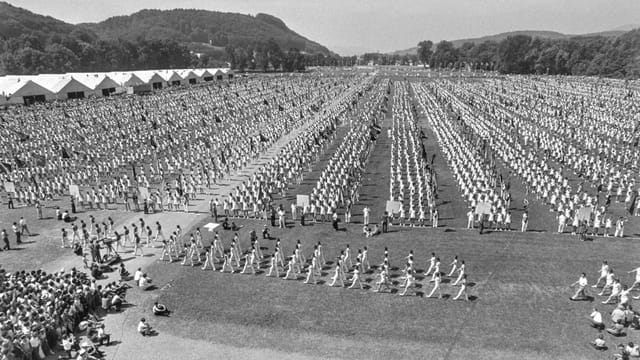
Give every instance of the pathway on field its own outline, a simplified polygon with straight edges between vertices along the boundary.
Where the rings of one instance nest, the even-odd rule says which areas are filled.
[[[205,217],[209,217],[208,206],[209,199],[217,197],[221,198],[250,178],[258,169],[278,154],[283,148],[311,125],[314,119],[309,119],[304,125],[292,131],[280,139],[267,151],[258,158],[253,160],[247,167],[231,175],[221,184],[213,189],[213,194],[205,196],[201,199],[196,200],[191,208],[193,212],[188,214],[182,213],[158,213],[144,217],[146,224],[154,224],[156,220],[161,223],[166,234],[180,225],[186,235],[199,222]],[[106,347],[107,359],[126,359],[136,358],[147,350],[141,349],[136,340],[139,336],[134,327],[124,327],[129,317],[140,313],[143,309],[129,310],[107,316],[104,321],[106,327],[112,335],[112,341],[118,342],[116,346]],[[123,261],[132,275],[137,268],[145,268],[158,259],[160,252],[159,248],[152,249],[144,248],[147,255],[143,257],[123,256]],[[65,264],[62,260],[51,263],[47,268],[57,270],[63,265],[68,265],[68,258]],[[100,283],[112,282],[117,280],[118,274],[115,272],[108,275],[107,279],[101,280]],[[337,104],[353,92],[353,89],[334,100],[333,104]],[[157,295],[151,292],[144,295],[142,300]],[[75,257],[75,266],[81,266],[80,258]],[[131,220],[136,222],[139,213],[135,214]],[[207,239],[207,234],[203,231],[203,236]],[[217,345],[210,344],[215,348]]]
[[[392,124],[393,85],[392,83],[388,102],[387,111],[384,118],[379,124],[381,131],[372,149],[362,177],[362,183],[360,191],[360,201],[354,205],[353,212],[352,222],[359,223],[363,223],[363,208],[367,205],[370,209],[370,223],[378,223],[386,209],[386,202],[389,198],[390,169],[391,139],[388,135],[388,130]]]

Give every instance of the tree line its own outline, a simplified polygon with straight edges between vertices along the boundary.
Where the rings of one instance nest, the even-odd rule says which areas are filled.
[[[430,41],[426,40],[419,43],[416,56],[422,64],[435,68],[449,68],[453,69],[466,68],[476,70],[494,70],[506,74],[534,74],[599,76],[619,78],[640,78],[640,28],[615,37],[595,36],[582,36],[563,39],[543,39],[526,35],[517,35],[508,37],[501,41],[487,41],[480,43],[467,42],[458,48],[448,41],[442,41],[435,45]]]

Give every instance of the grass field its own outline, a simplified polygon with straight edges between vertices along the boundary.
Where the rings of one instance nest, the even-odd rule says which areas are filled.
[[[602,260],[607,259],[625,284],[630,284],[633,278],[625,272],[637,267],[640,244],[636,238],[617,239],[599,237],[583,243],[573,236],[555,234],[556,220],[547,207],[531,199],[529,232],[490,232],[480,236],[476,230],[466,230],[466,208],[431,130],[425,127],[427,152],[437,154],[435,163],[439,186],[438,199],[441,226],[437,229],[391,227],[389,233],[367,240],[361,235],[362,206],[371,206],[373,222],[382,214],[388,194],[390,141],[386,134],[389,117],[382,123],[383,129],[369,160],[361,192],[361,202],[354,208],[353,225],[340,224],[343,231],[334,231],[329,223],[304,226],[289,221],[289,229],[270,228],[273,236],[281,239],[285,255],[290,255],[298,238],[307,257],[317,241],[323,242],[326,260],[331,263],[347,243],[355,253],[366,244],[372,266],[382,262],[384,247],[389,247],[393,280],[397,283],[405,256],[413,249],[419,273],[423,272],[432,251],[440,256],[444,272],[455,255],[466,262],[472,301],[452,301],[458,288],[450,285],[454,279],[445,278],[442,287],[445,299],[424,298],[432,286],[419,276],[417,293],[403,298],[396,293],[375,294],[370,287],[377,279],[375,271],[365,275],[366,290],[330,288],[325,284],[333,274],[330,266],[325,267],[320,285],[305,285],[302,278],[286,281],[265,276],[222,273],[156,261],[157,249],[150,258],[138,259],[125,252],[124,261],[131,272],[138,266],[145,266],[157,289],[146,293],[133,288],[126,296],[131,305],[124,313],[111,316],[108,328],[120,344],[107,349],[108,359],[200,359],[211,358],[324,359],[328,358],[353,359],[600,359],[612,357],[614,344],[621,342],[640,342],[640,332],[626,329],[628,336],[617,339],[605,335],[610,349],[604,353],[595,352],[588,344],[598,333],[586,323],[593,306],[599,307],[606,320],[613,306],[600,304],[601,296],[587,302],[572,302],[568,299],[574,292],[569,287],[583,271],[593,283]],[[61,267],[79,263],[79,258],[59,246],[60,222],[53,219],[38,221],[32,208],[9,209],[1,208],[0,225],[7,229],[23,215],[34,234],[17,252],[0,252],[0,263],[8,270]],[[337,140],[329,145],[320,161],[298,186],[292,187],[285,198],[275,197],[288,209],[296,194],[308,194],[347,129],[339,126]],[[152,322],[160,336],[140,339],[130,337],[140,316],[147,316],[154,299],[166,304],[174,311],[170,318],[153,318]],[[162,216],[164,229],[171,229],[179,222],[187,232],[210,221],[204,214],[157,214],[144,217],[148,224]],[[111,215],[119,226],[135,221],[142,215],[123,212],[121,207],[117,210],[85,212],[78,215],[87,222],[90,213],[102,221]],[[513,179],[513,228],[518,228],[524,195],[521,182]],[[253,228],[259,233],[264,223],[257,220],[234,219],[243,228],[239,231],[244,249],[249,246],[248,234]],[[627,225],[627,234],[636,237],[640,232],[638,219],[632,218]],[[273,252],[274,241],[261,240],[265,256]],[[234,233],[220,231],[227,249]],[[49,204],[44,217],[53,217],[53,207],[65,200]],[[204,231],[205,244],[211,240],[212,234]],[[614,203],[614,211],[621,212],[623,207]],[[195,205],[204,204],[209,198],[203,197]],[[428,126],[421,117],[420,126]]]

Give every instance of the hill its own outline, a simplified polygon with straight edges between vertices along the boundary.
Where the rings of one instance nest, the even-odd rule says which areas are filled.
[[[301,52],[310,54],[321,53],[326,56],[333,54],[327,48],[300,35],[289,29],[281,19],[267,14],[258,14],[254,16],[241,14],[189,9],[176,9],[174,10],[143,10],[128,16],[113,17],[99,23],[85,23],[78,26],[96,33],[104,40],[111,40],[122,39],[130,41],[147,40],[171,40],[186,44],[195,43],[205,43],[219,47],[225,47],[229,45],[236,47],[245,47],[258,42],[264,43],[272,38],[284,50],[297,47]]]
[[[111,71],[162,68],[211,67],[225,66],[229,62],[240,67],[247,67],[260,61],[265,66],[282,64],[283,70],[304,68],[305,58],[330,59],[337,56],[325,47],[294,32],[279,18],[266,14],[248,15],[199,10],[143,10],[128,16],[112,17],[102,22],[73,25],[51,17],[41,15],[0,1],[0,75],[11,74],[61,73],[75,71]],[[254,59],[257,53],[261,59]]]
[[[605,31],[601,32],[577,35],[565,34],[553,31],[527,30],[506,32],[502,33],[475,38],[460,39],[451,41],[454,47],[459,48],[465,43],[469,42],[475,44],[479,44],[488,41],[500,42],[510,36],[523,35],[529,36],[533,38],[552,39],[565,39],[575,37],[589,37],[594,36],[615,37],[627,32],[624,30],[615,29],[615,30]],[[413,47],[408,49],[400,50],[389,53],[392,55],[399,55],[416,54],[417,50],[417,47]]]

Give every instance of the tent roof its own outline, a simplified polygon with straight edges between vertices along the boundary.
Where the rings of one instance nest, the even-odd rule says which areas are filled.
[[[0,77],[0,95],[7,97],[10,97],[15,95],[19,96],[30,95],[53,95],[53,93],[45,88],[33,82],[29,77],[15,76],[7,76],[3,77]]]
[[[76,80],[93,90],[106,88],[110,88],[117,87],[118,83],[105,73],[69,73],[66,75],[70,75]]]

